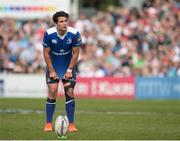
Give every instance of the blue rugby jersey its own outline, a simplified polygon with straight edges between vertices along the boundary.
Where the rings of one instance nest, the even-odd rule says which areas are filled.
[[[80,47],[81,45],[81,37],[79,32],[75,29],[71,27],[68,27],[67,31],[63,37],[58,34],[56,27],[52,27],[52,28],[47,29],[45,33],[44,32],[43,47],[46,48],[50,48],[50,56],[52,63],[53,67],[55,70],[59,78],[62,79],[69,65],[72,55],[72,48],[75,47]]]

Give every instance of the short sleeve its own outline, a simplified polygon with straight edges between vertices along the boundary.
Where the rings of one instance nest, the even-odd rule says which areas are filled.
[[[46,48],[50,47],[50,41],[49,37],[47,33],[47,30],[44,34],[43,43],[42,44],[44,48]]]
[[[80,47],[82,43],[82,41],[81,36],[79,32],[77,32],[73,41],[73,47]]]

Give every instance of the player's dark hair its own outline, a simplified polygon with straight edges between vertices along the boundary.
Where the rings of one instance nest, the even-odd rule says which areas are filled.
[[[54,23],[57,23],[58,21],[58,17],[66,17],[68,19],[69,18],[69,14],[63,11],[59,11],[55,13],[52,18]]]

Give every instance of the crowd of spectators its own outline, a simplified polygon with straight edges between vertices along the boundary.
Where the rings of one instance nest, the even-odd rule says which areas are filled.
[[[142,9],[133,8],[129,9],[125,7],[110,7],[105,11],[100,11],[95,15],[88,19],[85,14],[81,13],[80,18],[75,21],[71,21],[71,25],[78,29],[82,36],[82,47],[80,53],[79,61],[77,67],[78,75],[81,76],[91,77],[93,76],[97,77],[110,76],[157,76],[161,77],[165,76],[172,77],[180,77],[180,2],[173,0],[147,0],[142,5]],[[0,73],[4,72],[23,73],[40,73],[44,72],[46,66],[43,58],[42,49],[43,51],[42,42],[43,34],[46,29],[52,26],[51,18],[48,17],[44,19],[28,20],[22,21],[24,20],[10,19],[11,18],[0,19]]]

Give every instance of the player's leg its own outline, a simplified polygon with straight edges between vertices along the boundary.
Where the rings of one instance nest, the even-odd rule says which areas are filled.
[[[56,98],[58,90],[58,88],[59,80],[54,80],[49,77],[49,71],[47,71],[46,74],[46,81],[48,88],[48,96],[46,102],[46,124],[44,130],[45,131],[52,131],[52,120],[56,104]]]
[[[76,131],[79,129],[75,128],[74,124],[74,120],[75,104],[74,93],[74,89],[76,82],[76,78],[74,74],[74,77],[72,79],[66,80],[62,80],[64,87],[65,94],[66,100],[65,106],[66,108],[66,112],[68,117],[69,123],[69,131],[71,132]]]

